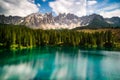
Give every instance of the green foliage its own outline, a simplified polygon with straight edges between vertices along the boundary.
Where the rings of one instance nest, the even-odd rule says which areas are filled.
[[[111,31],[101,32],[88,33],[75,31],[73,30],[42,30],[38,29],[36,30],[28,28],[24,26],[18,25],[12,25],[0,24],[0,44],[2,44],[2,46],[10,48],[10,47],[14,48],[29,47],[39,46],[50,45],[63,45],[74,46],[91,47],[104,47],[102,46],[109,47],[113,47],[115,42],[114,39],[115,35],[114,37]]]

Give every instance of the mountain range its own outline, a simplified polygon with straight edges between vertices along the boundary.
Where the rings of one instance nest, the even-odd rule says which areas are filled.
[[[91,28],[96,28],[111,27],[120,27],[120,17],[104,18],[103,16],[96,14],[94,14],[86,16],[79,17],[73,14],[68,13],[68,14],[63,13],[62,15],[61,13],[57,16],[53,16],[52,13],[47,13],[43,14],[39,13],[35,13],[31,14],[25,17],[13,16],[8,16],[0,15],[0,23],[5,24],[23,25],[25,25],[30,28],[37,29],[73,29],[79,27],[84,27],[82,28],[86,27]]]

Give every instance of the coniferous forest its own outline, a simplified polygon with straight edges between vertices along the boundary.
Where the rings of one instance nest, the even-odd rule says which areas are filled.
[[[80,31],[63,29],[59,30],[47,30],[35,29],[31,29],[26,27],[22,25],[14,25],[0,24],[0,46],[2,46],[8,48],[15,48],[32,47],[38,46],[51,45],[57,45],[61,46],[63,45],[72,46],[89,47],[116,47],[116,43],[118,43],[117,38],[117,37],[113,35],[112,31],[107,30],[109,31],[94,32],[92,33],[88,32],[84,32]]]

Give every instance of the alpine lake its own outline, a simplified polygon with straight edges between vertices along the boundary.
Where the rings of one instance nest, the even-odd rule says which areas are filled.
[[[7,50],[0,50],[0,80],[120,80],[120,51],[109,50],[103,49],[84,49],[77,47],[63,47],[49,46],[45,46],[43,47],[38,47],[30,49],[16,50],[11,50],[5,49]]]

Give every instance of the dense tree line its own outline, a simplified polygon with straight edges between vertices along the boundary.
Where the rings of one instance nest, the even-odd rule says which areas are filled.
[[[0,44],[5,47],[13,47],[20,48],[21,46],[28,47],[38,46],[49,45],[64,45],[73,46],[90,47],[113,47],[115,42],[115,35],[114,37],[111,31],[99,32],[89,33],[81,32],[74,30],[51,30],[31,29],[24,26],[18,25],[12,25],[0,24]]]

